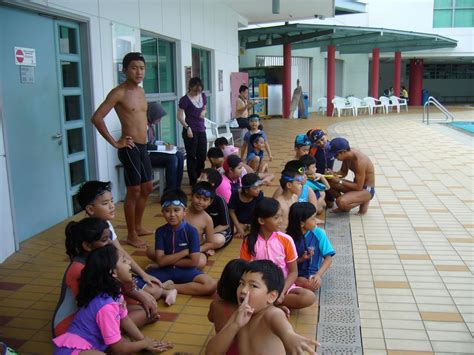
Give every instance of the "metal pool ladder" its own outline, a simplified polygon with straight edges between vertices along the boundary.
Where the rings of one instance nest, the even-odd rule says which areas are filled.
[[[426,115],[426,123],[429,125],[430,104],[432,104],[438,108],[445,115],[445,119],[446,121],[450,119],[452,120],[450,121],[454,121],[454,115],[446,109],[446,107],[441,104],[437,99],[431,96],[430,96],[425,104],[424,103],[423,118],[422,123],[424,123],[425,121],[425,117]]]

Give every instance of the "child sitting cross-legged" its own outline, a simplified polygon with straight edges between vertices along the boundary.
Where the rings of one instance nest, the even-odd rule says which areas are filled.
[[[249,131],[245,133],[244,138],[244,142],[241,149],[240,155],[242,159],[247,156],[248,156],[248,152],[252,149],[252,145],[250,143],[250,137],[254,134],[258,133],[263,137],[264,141],[264,147],[267,153],[269,161],[272,161],[273,157],[272,156],[268,139],[260,124],[260,120],[258,115],[251,115],[249,118]]]
[[[316,196],[318,213],[321,213],[326,206],[325,199],[325,190],[330,189],[330,186],[324,175],[320,174],[316,172],[316,160],[312,155],[307,154],[300,157],[299,160],[305,168],[305,173],[307,177],[305,185],[308,185],[314,192]]]
[[[133,284],[125,285],[124,294],[128,304],[141,304],[145,309],[149,318],[153,319],[152,314],[156,313],[156,300],[164,296],[168,305],[175,304],[176,292],[168,292],[167,286],[162,284],[158,279],[146,273],[120,244],[111,222],[115,215],[115,206],[111,190],[111,183],[99,181],[88,181],[81,186],[77,195],[77,200],[88,216],[99,218],[107,222],[110,232],[111,243],[125,255],[130,260],[132,271],[135,275]],[[153,296],[151,299],[148,294]],[[139,323],[139,326],[144,325]]]
[[[215,193],[215,187],[220,185],[222,181],[222,176],[216,169],[208,168],[203,170],[197,182],[208,182],[214,192],[214,196],[210,205],[205,209],[212,219],[214,228],[214,234],[220,233],[224,236],[225,241],[223,246],[229,245],[233,237],[233,226],[231,221],[227,204],[223,198]]]
[[[78,222],[72,221],[66,227],[66,252],[71,261],[64,274],[59,301],[53,316],[53,336],[58,336],[64,333],[70,325],[78,309],[75,299],[79,291],[79,280],[88,256],[93,250],[106,245],[113,244],[111,237],[111,232],[108,222],[98,218],[90,217],[85,218]],[[140,300],[143,302],[127,302],[127,306],[130,317],[139,328],[148,323],[156,321],[159,317],[155,297],[142,290],[130,286],[136,284],[132,282],[122,285],[122,293],[126,293],[130,301]],[[176,296],[176,290],[167,290],[157,286],[157,290],[162,294],[155,294],[158,298],[163,297],[169,305],[175,302]]]
[[[311,203],[305,202],[299,202],[292,205],[290,209],[289,222],[287,233],[293,238],[298,254],[298,277],[295,283],[296,285],[307,288],[314,291],[320,288],[321,284],[321,278],[332,263],[332,257],[336,254],[330,242],[322,228],[317,227],[316,209]]]
[[[133,353],[145,350],[156,353],[172,349],[172,344],[158,341],[144,336],[127,314],[127,310],[121,291],[121,284],[132,282],[132,278],[130,260],[113,245],[106,245],[93,250],[88,257],[80,279],[77,303],[80,308],[67,332],[53,339],[55,347],[54,355],[67,354],[102,354],[106,351],[112,353]],[[125,331],[131,340],[122,336],[121,330]]]
[[[221,330],[238,307],[238,303],[236,294],[244,268],[247,266],[248,262],[241,259],[233,259],[228,262],[224,268],[217,284],[217,293],[219,298],[213,301],[210,305],[208,313],[208,320],[214,324],[215,331],[217,333]],[[237,341],[234,341],[226,354],[231,355],[237,355],[239,354]]]
[[[250,136],[249,140],[248,151],[246,159],[247,164],[257,173],[268,173],[268,164],[264,162],[264,157],[265,141],[263,135],[260,133],[255,133]]]
[[[237,191],[240,187],[241,183],[241,179],[242,173],[244,169],[241,159],[236,155],[233,154],[226,157],[223,166],[225,172],[222,176],[222,180],[220,184],[216,187],[216,193],[224,198],[224,199],[228,204],[233,191]]]
[[[200,243],[197,229],[184,220],[186,214],[187,202],[186,194],[182,190],[176,189],[166,191],[161,199],[161,203],[163,215],[167,223],[156,230],[155,235],[155,247],[153,251],[150,247],[147,251],[147,256],[157,264],[158,268],[148,268],[147,272],[164,282],[170,280],[175,283],[168,287],[176,289],[178,293],[190,295],[210,295],[214,293],[216,288],[216,281],[209,276],[197,268],[206,264],[206,257],[200,251]]]
[[[222,166],[224,162],[224,154],[222,150],[216,147],[210,147],[207,153],[207,156],[209,160],[211,168],[215,169],[221,174],[225,174],[224,170]]]
[[[249,227],[252,219],[253,210],[256,203],[263,198],[263,193],[261,190],[262,183],[257,174],[251,173],[244,176],[241,181],[242,185],[240,190],[233,192],[229,201],[229,210],[230,216],[234,224],[236,232],[234,236],[242,238]]]
[[[273,355],[315,353],[315,347],[319,344],[314,340],[305,338],[296,333],[282,310],[274,306],[284,291],[285,281],[282,270],[270,260],[259,260],[246,264],[236,294],[239,307],[232,315],[224,326],[208,343],[206,349],[206,355],[223,354],[236,350],[233,344],[237,343],[238,354],[269,354]]]
[[[299,173],[292,170],[283,170],[281,174],[280,181],[280,185],[279,190],[275,191],[274,198],[280,203],[281,209],[282,219],[280,227],[282,231],[286,231],[288,220],[289,210],[291,206],[298,201],[298,197],[301,193],[304,179],[303,175]]]
[[[215,196],[215,190],[209,182],[202,181],[195,184],[192,189],[192,193],[191,204],[187,210],[186,221],[197,229],[201,244],[200,251],[204,252],[208,255],[215,255],[215,250],[222,247],[226,241],[225,236],[221,233],[216,233],[214,230],[212,217],[205,211],[211,204]]]
[[[266,259],[272,261],[280,267],[283,272],[285,279],[284,287],[276,302],[277,305],[282,304],[288,307],[297,309],[307,307],[313,304],[316,300],[314,293],[309,290],[299,287],[294,284],[298,276],[297,263],[297,252],[292,238],[288,235],[280,232],[281,214],[280,205],[278,201],[272,198],[267,198],[263,197],[255,206],[249,234],[245,238],[241,246],[240,253],[240,258],[249,261]]]
[[[295,158],[293,159],[299,159],[303,156],[309,154],[311,143],[309,139],[306,134],[298,134],[295,138],[294,146],[295,154]]]

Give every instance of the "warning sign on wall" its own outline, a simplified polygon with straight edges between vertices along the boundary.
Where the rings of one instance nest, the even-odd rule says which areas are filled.
[[[15,60],[15,64],[17,65],[36,66],[36,53],[35,49],[22,47],[14,47]]]

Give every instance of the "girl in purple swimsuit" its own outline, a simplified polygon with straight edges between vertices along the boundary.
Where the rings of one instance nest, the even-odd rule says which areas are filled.
[[[162,342],[146,337],[142,334],[127,314],[127,309],[123,297],[120,293],[121,284],[132,281],[130,261],[112,245],[108,245],[90,252],[81,276],[77,301],[80,308],[67,332],[53,339],[55,347],[54,355],[61,355],[70,354],[75,355],[85,352],[89,354],[103,354],[107,349],[115,353],[132,353],[144,350],[156,353],[172,349],[171,343]],[[121,327],[133,341],[128,340],[121,335]]]

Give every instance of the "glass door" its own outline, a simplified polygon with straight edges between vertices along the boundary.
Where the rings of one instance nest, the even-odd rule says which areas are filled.
[[[89,175],[85,127],[82,76],[80,53],[79,32],[79,27],[77,24],[63,21],[56,21],[56,43],[60,83],[59,87],[60,91],[60,100],[62,120],[62,138],[66,170],[66,184],[68,196],[68,209],[69,215],[78,213],[81,209],[76,201],[75,197],[80,186],[89,179]]]

